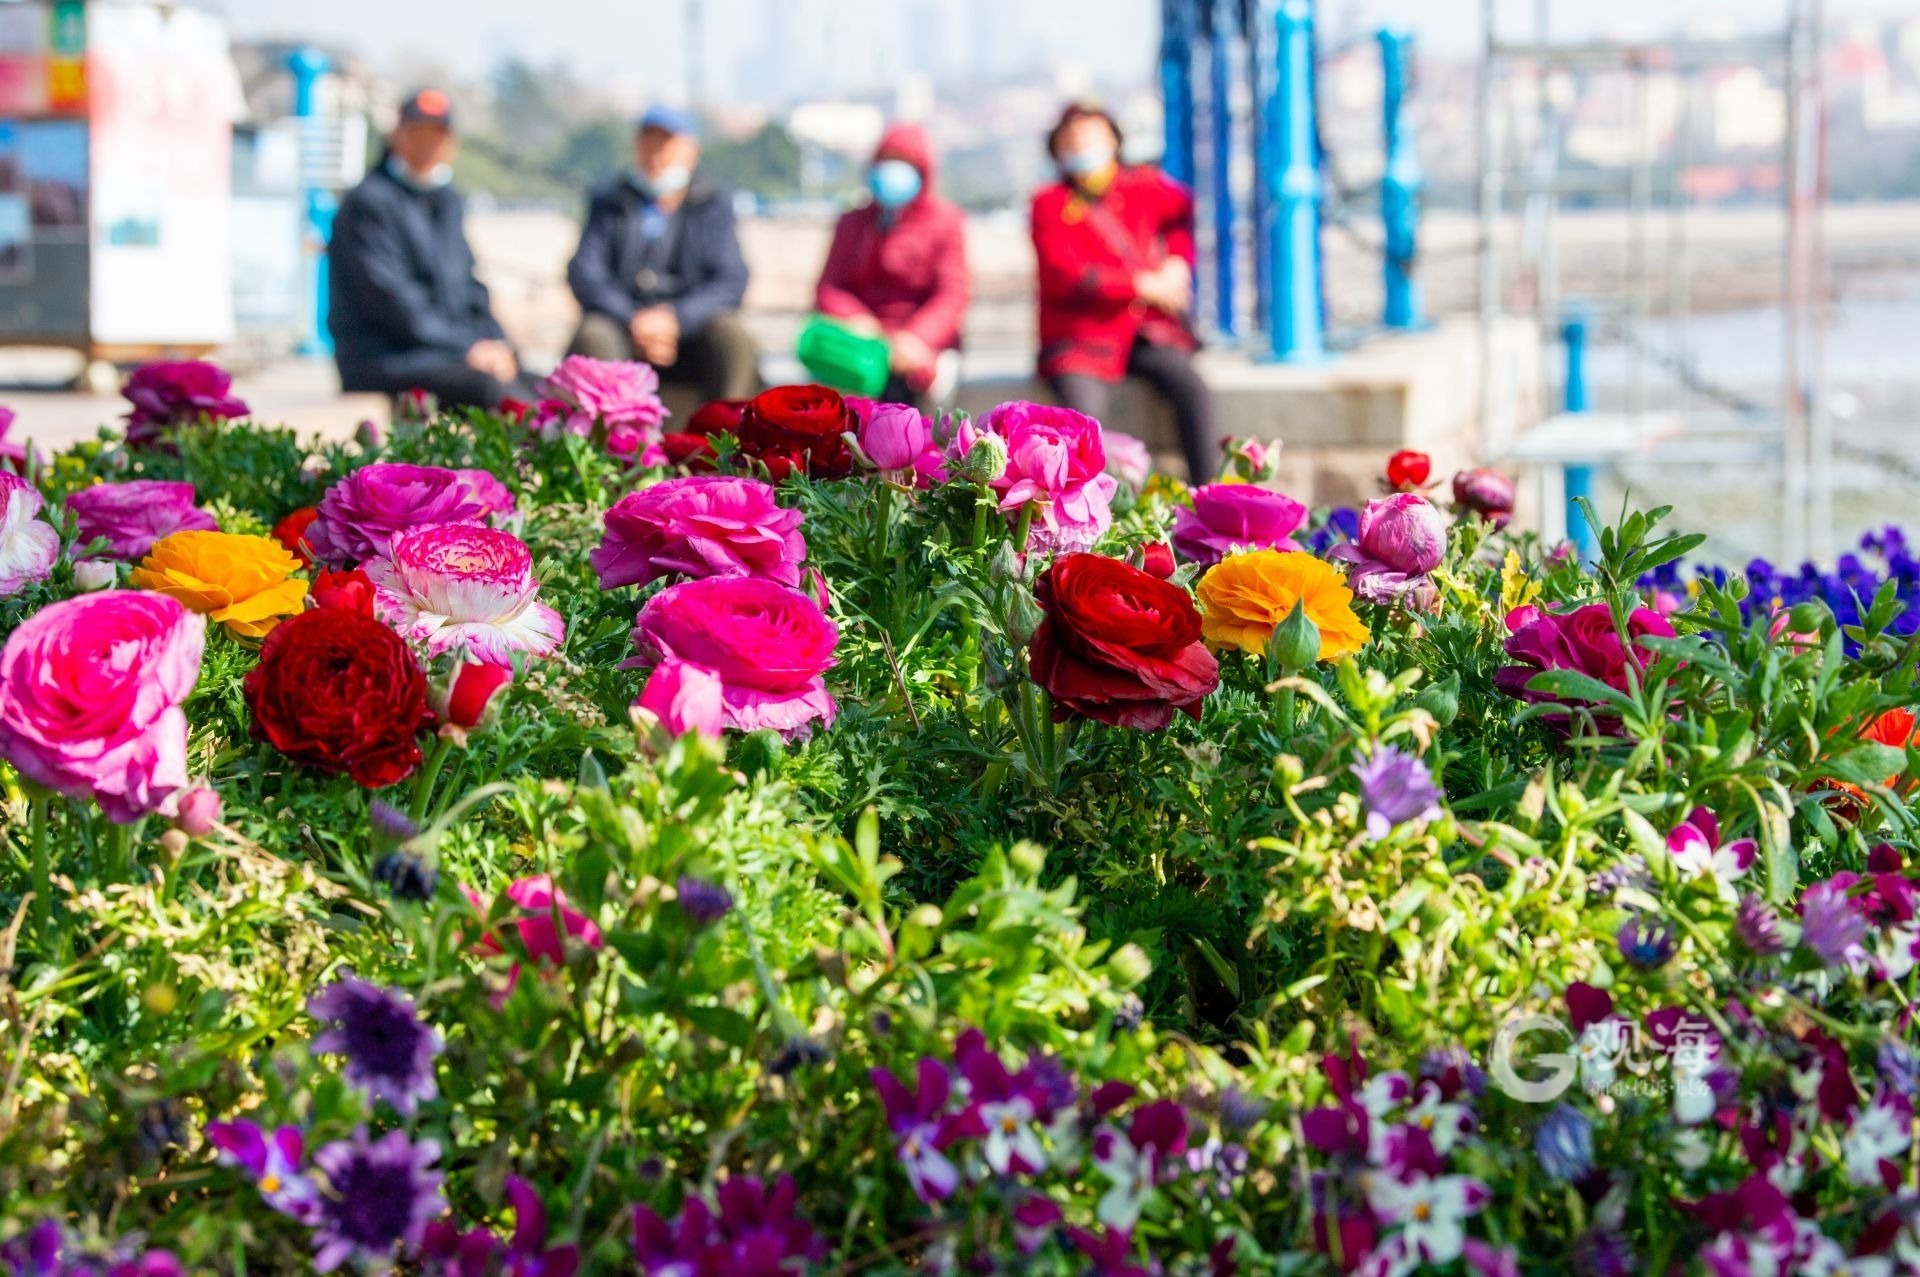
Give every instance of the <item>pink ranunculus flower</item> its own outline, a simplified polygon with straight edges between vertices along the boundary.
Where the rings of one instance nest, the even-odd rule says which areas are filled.
[[[1027,549],[1063,553],[1089,549],[1112,526],[1110,503],[1117,489],[1117,480],[1106,472],[1106,454],[1100,424],[1092,418],[1068,409],[1023,402],[1002,404],[984,416],[980,427],[1005,441],[1009,460],[1004,473],[991,484],[1000,495],[1000,509],[1016,521],[1022,508],[1031,503],[1036,508]]]
[[[1230,550],[1239,548],[1295,551],[1303,548],[1292,538],[1309,517],[1307,507],[1283,494],[1244,483],[1214,483],[1192,489],[1192,507],[1177,510],[1172,538],[1174,549],[1186,560],[1206,566],[1218,563]]]
[[[470,490],[474,499],[484,507],[487,516],[495,526],[505,526],[518,515],[517,501],[511,490],[495,475],[485,469],[465,468],[454,472],[462,479]]]
[[[321,561],[335,567],[352,567],[372,558],[385,556],[391,539],[401,531],[433,524],[483,524],[493,512],[498,497],[478,491],[470,477],[457,470],[401,463],[374,463],[350,473],[326,491],[306,535],[307,545]]]
[[[1137,491],[1145,485],[1153,470],[1152,455],[1146,443],[1134,436],[1108,429],[1103,432],[1103,440],[1107,453],[1108,472]]]
[[[1595,601],[1560,616],[1530,605],[1513,609],[1504,620],[1510,635],[1504,650],[1521,664],[1495,670],[1495,684],[1505,694],[1533,702],[1554,700],[1551,696],[1526,690],[1526,683],[1545,670],[1570,670],[1585,674],[1623,692],[1627,688],[1629,660],[1636,670],[1643,668],[1652,655],[1640,643],[1645,637],[1676,637],[1673,626],[1651,609],[1637,608],[1629,615],[1626,630],[1637,651],[1630,655],[1619,639],[1609,604]]]
[[[807,733],[815,722],[831,724],[838,707],[825,687],[824,674],[833,664],[839,631],[811,597],[764,579],[747,577],[713,577],[676,584],[649,599],[639,613],[632,637],[638,654],[622,667],[652,668],[674,657],[712,670],[721,680],[725,726],[742,732],[770,728],[791,739]]]
[[[945,458],[935,439],[932,422],[911,405],[892,403],[870,403],[854,408],[859,425],[857,435],[851,440],[861,457],[885,476],[904,482],[910,474],[916,487],[927,487],[946,481]]]
[[[600,927],[583,913],[569,905],[565,893],[545,874],[515,880],[502,893],[517,909],[509,912],[509,925],[515,930],[525,951],[538,967],[560,966],[566,961],[566,943],[570,938],[589,949],[600,950],[605,942]],[[507,951],[498,936],[486,933],[474,946],[483,954],[498,955]],[[506,985],[490,999],[497,1011],[518,982],[520,966],[513,964]],[[462,888],[470,903],[483,915],[491,911],[481,897],[472,888]]]
[[[589,559],[604,589],[648,582],[677,573],[692,578],[720,576],[755,576],[797,588],[807,547],[800,531],[803,514],[779,507],[774,487],[754,478],[713,475],[698,475],[665,480],[622,497],[604,516],[605,535]]]
[[[29,470],[26,446],[8,440],[7,436],[16,421],[16,415],[11,408],[0,407],[0,469],[10,470],[18,475],[26,475]]]
[[[710,739],[720,739],[726,725],[723,683],[713,670],[670,656],[654,668],[633,707],[651,714],[669,736],[677,737],[691,731]]]
[[[181,707],[197,682],[204,645],[205,620],[169,597],[145,592],[112,590],[50,604],[19,625],[0,652],[0,754],[28,779],[72,798],[93,798],[113,821],[126,824],[160,808],[187,783],[187,720]]]
[[[557,611],[537,601],[538,588],[529,547],[508,532],[483,526],[453,524],[418,527],[394,534],[387,557],[367,560],[361,567],[375,587],[375,613],[405,639],[422,644],[430,658],[460,648],[477,661],[510,667],[517,651],[540,657],[553,653],[564,637],[564,624]]]
[[[1332,548],[1327,557],[1355,564],[1347,584],[1361,600],[1384,606],[1400,604],[1420,610],[1434,605],[1438,591],[1429,575],[1445,558],[1448,519],[1429,501],[1418,493],[1400,493],[1369,501],[1360,516],[1357,541]]]
[[[52,525],[39,517],[44,506],[44,498],[30,483],[8,471],[0,470],[0,597],[12,595],[29,583],[47,578],[59,554],[59,535]]]
[[[596,420],[611,427],[633,427],[647,432],[657,431],[668,414],[658,392],[659,376],[648,363],[633,361],[604,361],[580,355],[570,355],[550,374],[541,387],[543,393],[566,403],[584,417],[587,428]]]
[[[132,480],[118,483],[103,483],[75,491],[67,497],[67,505],[76,518],[75,550],[82,550],[97,538],[107,539],[106,556],[136,562],[146,556],[158,540],[181,531],[218,531],[215,517],[195,506],[195,489],[191,483],[153,480]]]
[[[127,443],[136,448],[152,445],[164,427],[194,424],[203,417],[216,421],[244,417],[250,412],[247,403],[231,394],[231,374],[213,364],[201,360],[153,361],[136,368],[122,391],[132,408],[127,417]]]

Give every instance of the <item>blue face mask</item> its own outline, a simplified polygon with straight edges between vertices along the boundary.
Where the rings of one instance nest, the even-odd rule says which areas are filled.
[[[909,203],[919,195],[923,186],[922,176],[913,165],[903,160],[889,159],[875,164],[869,174],[869,188],[876,203],[886,209],[895,210]]]
[[[1100,173],[1112,165],[1116,156],[1113,147],[1103,145],[1062,154],[1059,159],[1060,168],[1071,177],[1086,177]]]
[[[422,195],[444,188],[452,182],[453,168],[451,164],[436,165],[425,174],[416,173],[396,156],[392,156],[388,166],[389,172],[404,185]]]

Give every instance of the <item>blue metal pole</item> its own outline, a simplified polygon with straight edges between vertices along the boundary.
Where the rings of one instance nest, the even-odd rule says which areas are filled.
[[[333,347],[327,324],[330,306],[326,252],[339,200],[331,189],[316,184],[315,166],[310,162],[310,152],[316,140],[313,131],[321,127],[321,112],[318,97],[318,82],[331,68],[330,58],[317,48],[303,47],[288,56],[288,67],[294,79],[295,96],[294,115],[300,122],[301,177],[306,215],[307,268],[306,288],[311,301],[305,332],[298,348],[299,353],[313,355],[331,354]]]
[[[1316,224],[1320,185],[1314,153],[1311,35],[1312,13],[1308,0],[1284,0],[1276,13],[1276,82],[1265,125],[1275,165],[1270,177],[1276,205],[1270,250],[1273,280],[1269,326],[1273,358],[1287,362],[1314,362],[1325,358],[1324,331],[1319,294],[1319,248]]]
[[[1589,400],[1586,367],[1588,325],[1585,313],[1576,310],[1568,312],[1562,327],[1566,364],[1563,391],[1563,409],[1568,414],[1582,414],[1589,410]],[[1567,464],[1562,468],[1568,534],[1582,562],[1590,562],[1597,556],[1598,548],[1594,535],[1577,503],[1581,498],[1591,501],[1593,490],[1593,467],[1585,464]]]
[[[1383,324],[1391,329],[1412,329],[1424,323],[1422,290],[1414,276],[1423,176],[1405,110],[1413,37],[1410,33],[1383,28],[1378,32],[1384,84],[1383,97],[1385,166],[1380,197],[1385,239]]]
[[[1194,102],[1192,76],[1193,41],[1195,26],[1193,7],[1197,0],[1162,0],[1162,32],[1160,50],[1160,73],[1164,104],[1163,119],[1165,143],[1161,167],[1168,176],[1190,187],[1194,184]]]
[[[1234,32],[1234,0],[1214,0],[1209,6],[1209,46],[1211,153],[1209,158],[1213,210],[1216,325],[1223,336],[1234,337],[1238,327],[1237,319],[1235,231],[1236,211],[1232,186],[1232,140],[1230,48]]]
[[[1271,157],[1265,122],[1272,81],[1272,61],[1267,49],[1266,0],[1240,0],[1239,26],[1246,49],[1246,77],[1252,114],[1250,127],[1253,170],[1248,213],[1253,273],[1250,337],[1259,337],[1265,346],[1272,284],[1270,253],[1271,222],[1273,211],[1269,174]]]

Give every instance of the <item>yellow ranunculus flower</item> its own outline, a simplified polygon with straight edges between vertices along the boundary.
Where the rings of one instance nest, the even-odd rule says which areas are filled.
[[[186,607],[226,626],[235,636],[261,638],[271,631],[281,620],[302,610],[309,582],[293,575],[302,566],[299,560],[271,537],[196,530],[178,532],[161,539],[130,576],[130,586],[168,595]]]
[[[1353,596],[1338,569],[1308,553],[1265,549],[1227,557],[1203,575],[1195,592],[1202,611],[1204,641],[1214,648],[1237,647],[1256,655],[1264,654],[1275,627],[1301,603],[1320,632],[1319,661],[1336,660],[1360,651],[1370,639],[1370,631],[1352,609]]]

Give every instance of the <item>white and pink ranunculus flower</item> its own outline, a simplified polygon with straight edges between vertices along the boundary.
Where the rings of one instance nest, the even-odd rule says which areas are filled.
[[[15,593],[31,582],[43,579],[48,575],[59,553],[59,535],[49,523],[39,517],[44,505],[42,496],[32,485],[11,473],[0,471],[0,598]]]
[[[470,525],[436,525],[406,530],[393,536],[388,558],[370,560],[362,567],[375,586],[375,612],[404,638],[422,645],[431,657],[462,648],[473,660],[510,667],[516,651],[542,657],[554,652],[565,636],[560,614],[536,599],[538,587],[528,546],[506,531]]]

